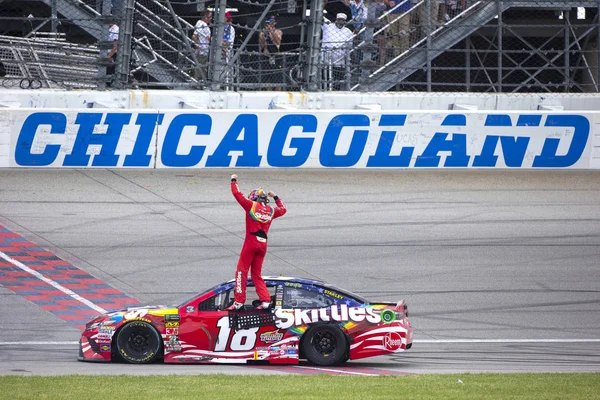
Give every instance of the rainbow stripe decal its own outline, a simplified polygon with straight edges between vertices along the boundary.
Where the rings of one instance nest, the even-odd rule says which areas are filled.
[[[255,220],[259,222],[264,223],[271,221],[274,213],[274,209],[271,207],[267,206],[265,207],[269,209],[269,214],[265,214],[262,210],[257,210],[257,208],[261,205],[257,202],[254,202],[250,211],[249,212],[250,217]]]

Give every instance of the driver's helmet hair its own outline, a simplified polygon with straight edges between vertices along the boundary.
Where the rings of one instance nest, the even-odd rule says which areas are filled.
[[[249,193],[248,198],[252,201],[267,203],[268,203],[268,199],[267,194],[262,188],[258,188],[254,189]]]

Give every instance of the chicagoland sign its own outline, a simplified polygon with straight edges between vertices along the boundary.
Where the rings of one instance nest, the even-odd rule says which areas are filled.
[[[311,112],[255,111],[160,112],[155,110],[112,110],[101,112],[32,109],[28,110],[4,110],[0,113],[8,113],[9,126],[0,126],[0,136],[11,134],[8,161],[1,164],[13,167],[127,167],[140,168],[189,167],[194,168],[217,167],[256,167],[381,168],[588,168],[590,164],[593,113],[545,113],[537,112],[504,114],[484,112],[455,113],[409,112],[349,112],[315,111]]]

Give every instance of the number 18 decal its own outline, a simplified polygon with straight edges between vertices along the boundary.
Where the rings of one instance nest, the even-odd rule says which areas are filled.
[[[253,349],[256,343],[258,327],[252,328],[243,330],[239,330],[234,333],[229,344],[229,349],[233,351],[247,351]],[[226,351],[231,331],[229,324],[229,317],[223,317],[218,320],[217,325],[219,329],[218,337],[217,338],[214,351]]]

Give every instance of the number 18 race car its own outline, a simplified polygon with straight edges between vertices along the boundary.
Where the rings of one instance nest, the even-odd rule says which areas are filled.
[[[176,307],[150,306],[131,308],[98,316],[87,323],[80,340],[79,360],[86,361],[145,363],[161,360],[167,363],[246,363],[269,364],[298,364],[300,358],[317,365],[335,365],[346,361],[401,352],[412,346],[413,329],[408,319],[408,310],[404,300],[394,303],[370,302],[358,296],[323,282],[298,278],[264,277],[271,296],[271,308],[267,310],[255,309],[261,301],[252,298],[242,309],[235,311],[224,311],[234,300],[234,280],[223,283],[200,294]],[[248,280],[248,297],[254,292],[252,282]]]

